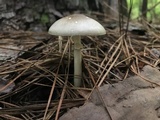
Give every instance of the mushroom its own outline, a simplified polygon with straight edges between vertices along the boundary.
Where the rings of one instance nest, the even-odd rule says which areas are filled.
[[[106,34],[106,32],[103,26],[99,23],[93,19],[86,16],[82,14],[73,14],[60,19],[55,22],[49,29],[48,33],[52,35],[63,36],[71,36],[72,39],[74,43],[74,86],[78,87],[81,86],[82,70],[82,61],[81,50],[83,46],[82,47],[81,40],[81,36],[91,36],[102,35]]]

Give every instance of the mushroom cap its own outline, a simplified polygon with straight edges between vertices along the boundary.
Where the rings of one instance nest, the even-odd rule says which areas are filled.
[[[106,34],[106,32],[103,26],[95,20],[86,16],[82,14],[72,14],[74,15],[70,15],[65,17],[58,20],[54,23],[52,25],[49,29],[48,33],[52,35],[63,36],[76,36],[80,35],[81,36],[94,35],[94,36],[98,35],[102,35]]]

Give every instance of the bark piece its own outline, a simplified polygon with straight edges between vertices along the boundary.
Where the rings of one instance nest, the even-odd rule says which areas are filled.
[[[105,85],[99,88],[100,94],[96,91],[96,89],[93,93],[91,97],[91,101],[87,103],[79,108],[76,108],[72,109],[67,113],[60,118],[60,120],[72,119],[73,120],[79,120],[79,118],[82,120],[94,120],[98,119],[103,120],[104,117],[106,119],[104,120],[109,120],[107,113],[104,108],[105,107],[100,98],[100,95],[107,106],[107,108],[113,120],[159,120],[159,116],[160,100],[160,87],[156,85],[152,84],[154,83],[159,84],[160,82],[160,72],[158,69],[150,67],[151,66],[145,66],[140,74],[142,76],[151,82],[148,82],[144,80],[140,77],[138,76],[134,76],[127,79],[121,82],[117,83],[113,85]],[[100,116],[102,118],[97,118]]]

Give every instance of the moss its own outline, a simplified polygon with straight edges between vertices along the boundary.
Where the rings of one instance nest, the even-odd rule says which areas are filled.
[[[42,14],[41,16],[41,20],[40,18],[42,24],[47,24],[49,21],[49,16],[46,14]]]

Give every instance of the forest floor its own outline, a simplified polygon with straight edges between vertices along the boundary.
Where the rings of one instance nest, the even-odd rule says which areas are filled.
[[[60,120],[69,119],[95,120],[97,119],[106,120],[106,118],[116,120],[129,120],[133,119],[144,120],[152,120],[150,119],[158,120],[160,116],[160,87],[160,45],[159,32],[149,29],[143,29],[135,24],[131,25],[131,29],[128,30],[127,34],[120,34],[118,27],[113,28],[106,22],[105,26],[107,33],[106,35],[97,37],[82,37],[82,43],[84,47],[82,50],[83,62],[83,83],[82,87],[74,87],[73,84],[73,48],[72,50],[73,42],[65,36],[61,47],[58,41],[58,38],[50,35],[46,32],[17,31],[5,32],[1,32],[0,36],[1,40],[0,52],[1,58],[1,64],[0,68],[1,80],[0,84],[1,88],[0,103],[1,103],[0,116],[3,119],[11,119],[18,120],[27,119],[32,119],[32,120],[45,118],[46,119],[54,119],[60,117]]]
[[[66,37],[63,38],[62,44],[58,41],[58,37],[49,35],[47,31],[49,24],[54,22],[56,18],[62,17],[60,13],[51,7],[42,9],[39,9],[41,5],[46,3],[42,0],[41,4],[38,2],[20,2],[13,6],[14,2],[6,3],[10,5],[9,11],[0,16],[1,21],[0,26],[1,33],[0,34],[0,90],[0,119],[5,120],[50,120],[55,119],[66,120],[70,119],[75,120],[98,120],[96,119],[105,120],[159,120],[160,118],[160,36],[160,25],[148,24],[145,20],[140,23],[130,20],[128,28],[126,22],[120,26],[118,21],[114,21],[105,17],[101,14],[94,13],[89,15],[102,23],[106,30],[106,35],[94,37],[88,36],[82,38],[83,49],[82,50],[83,62],[82,71],[83,69],[82,83],[82,87],[74,87],[73,82],[73,70],[74,66],[73,47],[73,41]],[[1,10],[6,10],[6,6],[0,6]],[[26,6],[31,4],[34,9],[30,9]],[[46,16],[49,15],[50,19]]]

